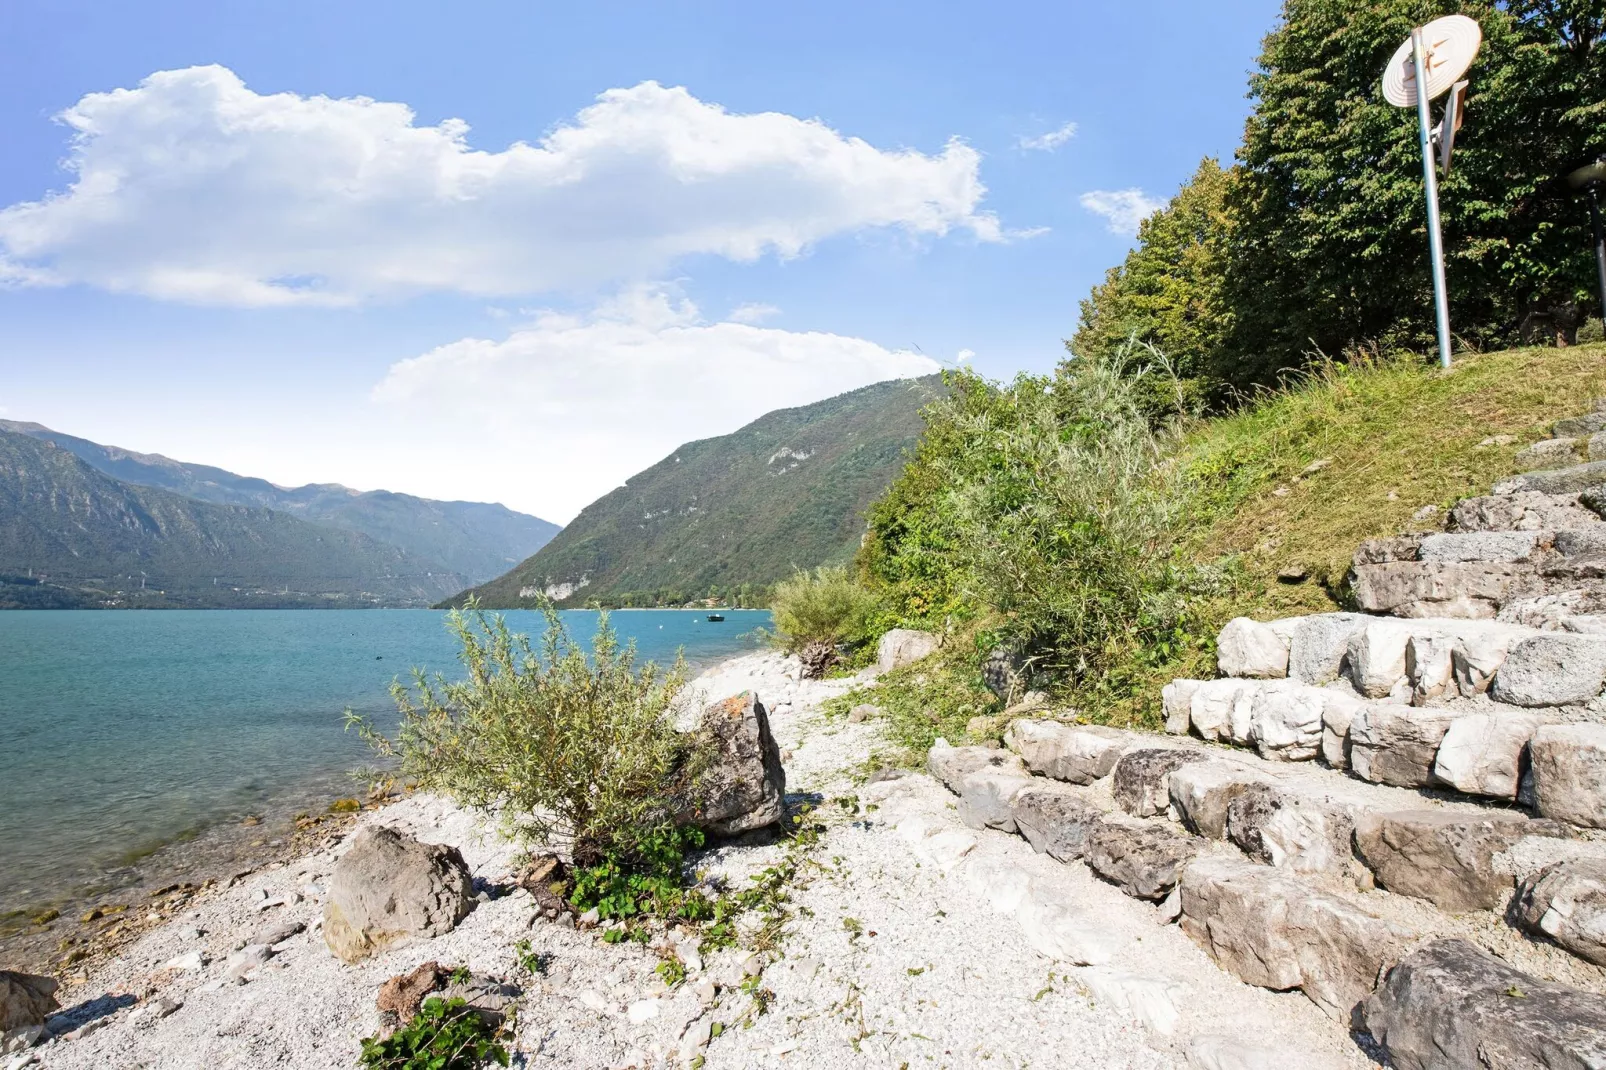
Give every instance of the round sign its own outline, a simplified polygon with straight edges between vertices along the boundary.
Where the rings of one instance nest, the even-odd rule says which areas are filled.
[[[1427,97],[1431,100],[1448,90],[1470,66],[1481,44],[1481,28],[1475,20],[1463,15],[1449,15],[1430,22],[1421,30],[1425,48],[1424,65],[1427,75]],[[1417,93],[1412,40],[1408,37],[1395,53],[1385,70],[1382,81],[1383,94],[1390,103],[1402,107],[1415,106]]]

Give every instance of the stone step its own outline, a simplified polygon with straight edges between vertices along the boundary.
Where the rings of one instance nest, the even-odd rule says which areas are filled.
[[[1452,508],[1447,518],[1447,530],[1453,532],[1515,531],[1580,529],[1602,521],[1600,510],[1589,503],[1598,501],[1591,494],[1587,503],[1580,493],[1553,495],[1535,491],[1518,491],[1503,495],[1490,495],[1463,499]]]
[[[1360,1017],[1365,1028],[1387,1053],[1392,1065],[1420,1070],[1460,1070],[1471,1067],[1508,1067],[1585,1068],[1606,1066],[1606,1002],[1597,995],[1523,974],[1466,940],[1438,940],[1409,954],[1389,971],[1382,985],[1362,1004]]]
[[[1590,461],[1585,463],[1524,473],[1496,484],[1491,492],[1496,495],[1503,495],[1531,491],[1548,494],[1577,494],[1606,484],[1606,461]]]

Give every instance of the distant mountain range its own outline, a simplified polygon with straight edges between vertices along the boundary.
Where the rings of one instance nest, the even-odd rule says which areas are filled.
[[[471,594],[492,609],[522,606],[544,593],[562,605],[577,606],[595,600],[610,605],[675,603],[717,591],[728,596],[744,585],[761,586],[789,576],[794,569],[849,561],[863,536],[865,511],[901,470],[922,429],[919,410],[944,390],[939,376],[879,383],[808,406],[772,412],[731,434],[689,443],[589,506],[545,546],[507,574],[459,595],[451,604],[462,604]]]
[[[435,564],[436,569],[460,573],[473,584],[501,574],[548,542],[560,529],[556,524],[494,504],[431,500],[384,490],[361,492],[336,484],[312,484],[286,489],[259,478],[242,476],[219,468],[177,461],[157,454],[143,454],[57,432],[38,424],[0,420],[0,430],[27,435],[65,449],[101,472],[123,482],[166,490],[203,502],[271,508],[319,524],[361,533]]]

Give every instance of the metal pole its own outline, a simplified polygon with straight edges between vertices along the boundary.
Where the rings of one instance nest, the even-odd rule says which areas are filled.
[[[1603,233],[1598,194],[1600,184],[1592,183],[1588,186],[1589,202],[1592,222],[1599,286],[1602,303],[1602,316],[1603,328],[1606,328],[1606,234]]]
[[[1437,329],[1442,367],[1449,368],[1451,363],[1451,340],[1442,243],[1441,239],[1435,164],[1432,143],[1424,41],[1422,27],[1412,29],[1413,57],[1419,121],[1419,134],[1423,161],[1429,235],[1435,297]]]

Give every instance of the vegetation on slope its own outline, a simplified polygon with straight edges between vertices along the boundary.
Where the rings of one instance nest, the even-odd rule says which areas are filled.
[[[155,487],[209,503],[271,508],[323,525],[359,533],[401,549],[443,571],[460,573],[473,583],[497,576],[547,543],[559,529],[555,524],[496,504],[433,500],[382,490],[361,492],[336,484],[313,484],[287,489],[258,478],[241,476],[219,468],[176,461],[157,454],[142,454],[57,432],[38,424],[0,421],[0,429],[33,436],[65,449],[112,478],[142,486]]]
[[[287,514],[262,508],[208,504],[153,488],[133,486],[110,478],[67,451],[29,436],[0,431],[0,608],[143,607],[232,607],[426,605],[461,585],[462,577],[362,534],[314,525]]]
[[[461,605],[473,594],[487,607],[505,608],[531,604],[548,595],[559,604],[649,605],[676,604],[707,596],[753,599],[755,591],[803,569],[848,562],[862,538],[864,511],[898,473],[921,430],[919,410],[942,390],[936,376],[873,385],[811,405],[769,413],[731,435],[691,442],[591,505],[535,555],[504,576],[452,600]]]
[[[872,513],[872,531],[858,560],[860,576],[889,610],[885,623],[937,627],[950,634],[942,661],[888,681],[874,699],[895,717],[897,735],[914,745],[963,730],[970,717],[999,708],[980,684],[983,657],[1001,647],[1025,664],[1032,681],[1093,720],[1157,727],[1159,686],[1172,677],[1213,673],[1214,636],[1233,615],[1273,616],[1347,608],[1345,578],[1354,548],[1362,540],[1439,523],[1417,514],[1481,493],[1515,469],[1514,453],[1546,435],[1549,424],[1606,394],[1606,345],[1530,349],[1464,357],[1446,374],[1417,357],[1320,365],[1282,391],[1264,394],[1229,416],[1176,416],[1150,439],[1149,489],[1163,491],[1172,508],[1151,516],[1145,547],[1133,547],[1128,528],[1114,523],[1115,500],[1089,507],[1053,488],[1099,481],[1111,458],[1069,450],[998,448],[1023,441],[1073,440],[1102,409],[1076,400],[1076,378],[1100,373],[1083,362],[1068,361],[1050,384],[1027,378],[1003,387],[972,379],[957,386],[954,401],[932,409],[932,424],[914,462]],[[1026,582],[1003,582],[987,573],[995,551],[1017,564]],[[1009,503],[995,488],[1026,484],[1043,489]],[[992,504],[986,511],[966,507],[966,500],[982,492]],[[1047,416],[1044,395],[1062,398],[1063,407]],[[1146,386],[1132,385],[1128,398],[1149,396]]]

